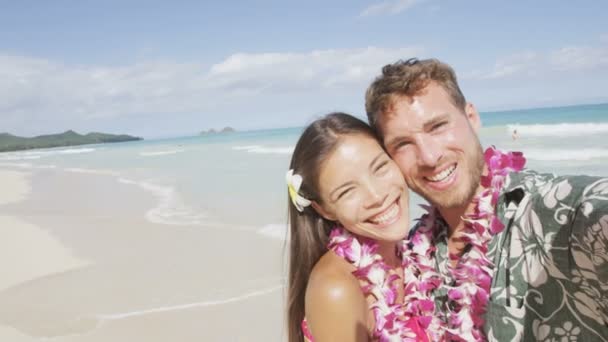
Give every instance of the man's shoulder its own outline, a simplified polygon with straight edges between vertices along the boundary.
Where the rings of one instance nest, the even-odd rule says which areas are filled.
[[[586,188],[595,184],[608,182],[608,177],[604,177],[585,175],[559,175],[552,173],[542,173],[532,169],[525,169],[521,171],[509,173],[506,180],[504,192],[510,192],[516,189],[520,189],[538,195],[543,195],[556,187],[561,187],[563,191],[567,188],[576,193],[580,193]]]
[[[533,170],[528,169],[509,174],[503,193],[504,205],[512,210],[518,209],[510,206],[512,199],[516,198],[515,203],[520,204],[525,203],[526,208],[533,210],[539,216],[553,217],[557,209],[574,212],[583,205],[588,206],[587,202],[595,202],[600,201],[604,203],[593,204],[592,207],[608,208],[608,178],[588,175],[559,175],[548,173],[540,173]],[[508,216],[509,209],[505,210]]]

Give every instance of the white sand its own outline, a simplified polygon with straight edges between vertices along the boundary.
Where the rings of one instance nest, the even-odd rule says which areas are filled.
[[[5,170],[0,170],[0,221],[0,270],[0,291],[34,279],[86,265],[85,261],[75,258],[65,246],[46,231],[38,227],[23,221],[15,217],[6,216],[2,214],[2,206],[11,203],[22,201],[28,196],[30,189],[27,173]],[[0,341],[18,342],[35,340],[12,328],[0,325]]]
[[[254,233],[235,230],[175,227],[152,223],[145,220],[145,212],[156,204],[155,199],[142,190],[119,183],[114,177],[95,175],[68,175],[59,170],[31,174],[0,170],[0,235],[0,341],[15,342],[49,341],[60,342],[153,342],[176,341],[183,342],[206,341],[284,341],[283,324],[282,251],[280,243]],[[30,182],[33,189],[28,197]]]
[[[14,217],[0,216],[0,236],[4,237],[0,241],[0,262],[2,270],[0,274],[0,290],[5,289],[36,278],[64,271],[86,265],[84,261],[77,259],[58,241],[47,232],[40,228],[22,221]]]
[[[29,173],[13,171],[5,170],[0,170],[0,190],[0,206],[5,204],[22,201],[29,193],[31,189],[27,179]]]

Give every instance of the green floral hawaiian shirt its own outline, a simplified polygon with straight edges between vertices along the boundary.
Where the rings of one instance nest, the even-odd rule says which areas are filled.
[[[505,226],[504,231],[494,237],[489,246],[489,257],[495,265],[490,301],[487,307],[485,331],[489,341],[608,341],[608,178],[581,176],[558,177],[552,174],[540,174],[530,170],[509,174],[499,201],[497,212]],[[452,283],[447,267],[447,229],[442,229],[435,241],[438,250],[435,255],[438,271],[443,275],[445,284]],[[435,293],[437,307],[445,311],[448,305],[445,286]],[[445,222],[438,216],[436,224],[447,227]]]

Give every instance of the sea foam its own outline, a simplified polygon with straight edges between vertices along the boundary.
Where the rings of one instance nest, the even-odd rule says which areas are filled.
[[[257,230],[257,233],[267,237],[273,238],[274,239],[283,241],[288,237],[288,233],[289,229],[287,224],[273,223],[275,224],[268,224]]]
[[[130,185],[135,185],[152,194],[158,199],[157,206],[149,210],[145,216],[148,221],[155,223],[171,225],[194,225],[201,224],[206,215],[196,212],[191,208],[183,204],[175,188],[168,186],[159,185],[144,181],[136,181],[124,178],[119,178],[119,183]]]
[[[246,146],[235,146],[231,148],[234,150],[245,151],[249,153],[266,154],[292,154],[294,147],[292,146],[277,147],[275,146],[272,147],[260,145],[248,145]]]
[[[585,161],[602,158],[608,158],[608,149],[585,149],[587,148],[579,149],[549,149],[521,148],[526,158],[541,161]]]
[[[139,155],[145,157],[151,157],[169,155],[180,153],[186,151],[183,149],[176,149],[174,150],[152,151],[148,151],[140,152]]]
[[[7,160],[33,160],[55,155],[70,155],[88,153],[94,152],[98,149],[92,148],[70,148],[66,149],[39,150],[16,151],[10,152],[0,153],[0,161]]]
[[[510,135],[515,129],[521,137],[549,137],[556,136],[560,137],[577,136],[584,136],[598,134],[608,134],[608,123],[560,123],[556,124],[534,124],[530,125],[510,124],[506,126]]]

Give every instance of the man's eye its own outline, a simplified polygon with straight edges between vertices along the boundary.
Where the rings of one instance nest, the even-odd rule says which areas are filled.
[[[410,142],[408,141],[400,141],[402,142],[398,142],[394,147],[395,150],[397,150],[406,146],[410,144]]]
[[[446,125],[448,123],[444,121],[442,122],[440,122],[432,126],[432,129],[433,131],[438,129]]]

